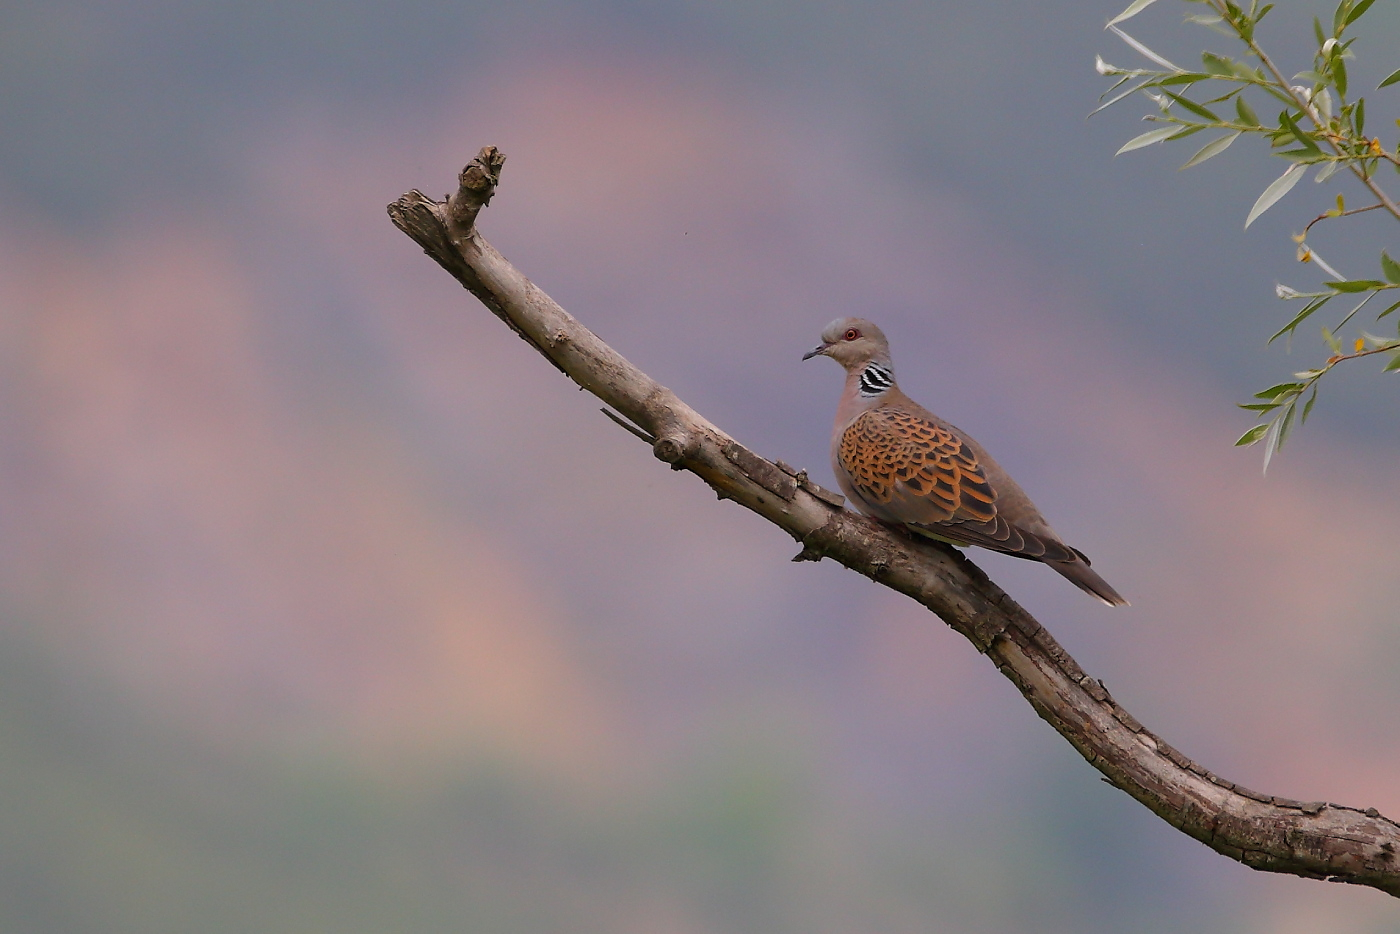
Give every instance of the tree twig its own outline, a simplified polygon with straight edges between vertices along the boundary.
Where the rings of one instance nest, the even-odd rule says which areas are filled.
[[[1304,239],[1315,224],[1326,219],[1333,218],[1346,217],[1379,209],[1383,209],[1387,206],[1379,202],[1370,205],[1338,212],[1326,212],[1318,216],[1308,223],[1303,233]]]
[[[1239,37],[1274,77],[1278,85],[1292,100],[1301,113],[1305,114],[1317,129],[1322,132],[1335,153],[1339,156],[1345,156],[1334,134],[1327,133],[1327,128],[1311,101],[1296,91],[1272,60],[1252,38],[1241,33],[1225,0],[1210,0],[1211,7],[1228,23],[1235,29]],[[1400,208],[1374,180],[1370,173],[1353,163],[1348,163],[1347,168],[1358,180],[1362,182],[1393,217],[1400,221]]]
[[[802,545],[794,561],[830,558],[923,604],[975,645],[1017,687],[1033,708],[1107,778],[1176,828],[1254,869],[1371,886],[1400,898],[1400,825],[1370,808],[1364,810],[1326,802],[1303,802],[1259,793],[1227,781],[1196,764],[1151,733],[1112,699],[1102,683],[1087,675],[1043,627],[966,558],[950,547],[913,538],[842,508],[840,497],[813,484],[804,473],[767,460],[741,445],[599,339],[508,263],[475,229],[476,216],[493,194],[504,156],[488,146],[461,174],[459,190],[445,203],[435,202],[414,189],[387,208],[394,223],[551,363],[651,437],[654,454],[675,469],[692,471],[725,499],[731,499],[784,529]]]

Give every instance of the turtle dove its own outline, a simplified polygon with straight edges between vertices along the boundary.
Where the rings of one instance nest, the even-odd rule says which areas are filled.
[[[1129,603],[1092,569],[1087,556],[1061,541],[1025,493],[973,438],[910,400],[896,384],[886,337],[871,321],[847,317],[830,323],[822,334],[822,343],[803,357],[828,356],[842,365],[848,375],[837,410],[832,441],[832,464],[839,485],[856,508],[867,515],[960,547],[974,545],[1046,564],[1080,588],[1111,607]]]

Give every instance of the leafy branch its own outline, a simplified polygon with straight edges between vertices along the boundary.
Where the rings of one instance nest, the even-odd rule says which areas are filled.
[[[1363,185],[1375,202],[1349,209],[1340,193],[1334,208],[1315,218],[1295,238],[1298,261],[1312,264],[1328,276],[1319,291],[1304,292],[1279,284],[1274,291],[1280,299],[1305,301],[1302,309],[1268,339],[1291,338],[1297,328],[1339,296],[1365,296],[1330,327],[1321,327],[1323,341],[1332,352],[1323,364],[1295,374],[1295,382],[1282,383],[1254,395],[1258,401],[1241,406],[1264,420],[1241,435],[1238,446],[1263,442],[1265,469],[1296,423],[1307,421],[1322,378],[1339,364],[1379,354],[1390,354],[1383,371],[1400,371],[1400,339],[1386,339],[1361,331],[1350,354],[1338,334],[1374,297],[1400,288],[1400,266],[1382,249],[1380,256],[1381,278],[1348,278],[1321,258],[1306,239],[1318,222],[1380,210],[1400,222],[1400,208],[1375,176],[1386,165],[1400,173],[1400,140],[1392,150],[1366,131],[1366,98],[1349,99],[1348,62],[1355,58],[1347,32],[1371,7],[1375,0],[1340,0],[1328,32],[1316,16],[1313,21],[1316,49],[1311,67],[1288,79],[1256,40],[1256,28],[1274,7],[1252,0],[1247,10],[1230,0],[1188,0],[1212,11],[1186,18],[1239,42],[1246,52],[1242,60],[1204,51],[1200,70],[1180,68],[1118,27],[1156,1],[1135,0],[1106,27],[1155,67],[1123,69],[1096,57],[1097,72],[1118,78],[1095,113],[1138,93],[1146,96],[1157,108],[1143,119],[1160,125],[1129,140],[1117,152],[1121,154],[1208,130],[1224,131],[1196,151],[1181,168],[1194,167],[1222,153],[1244,134],[1262,137],[1290,166],[1258,196],[1245,220],[1246,228],[1293,189],[1313,165],[1317,183],[1345,169]],[[1283,106],[1275,120],[1261,120],[1249,98]],[[1377,90],[1400,82],[1399,69],[1379,83]],[[1400,307],[1399,300],[1377,314],[1377,322]],[[1307,396],[1300,413],[1297,404]]]

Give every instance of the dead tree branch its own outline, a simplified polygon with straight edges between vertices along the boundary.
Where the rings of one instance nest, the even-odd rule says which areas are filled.
[[[1370,886],[1400,898],[1400,825],[1380,813],[1326,802],[1304,802],[1258,793],[1223,779],[1185,757],[1142,726],[1069,656],[1043,627],[959,552],[936,543],[912,540],[893,529],[842,508],[842,498],[810,482],[805,473],[762,458],[741,445],[599,339],[508,263],[475,229],[476,217],[494,192],[505,156],[488,146],[461,172],[458,191],[440,204],[413,190],[388,207],[392,222],[562,372],[623,416],[671,469],[693,471],[724,499],[731,499],[787,531],[802,545],[796,561],[830,558],[923,604],[987,655],[1044,718],[1110,781],[1176,828],[1254,869]]]

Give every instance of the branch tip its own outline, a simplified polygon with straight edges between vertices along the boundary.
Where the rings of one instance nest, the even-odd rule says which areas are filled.
[[[447,215],[450,223],[465,234],[471,233],[480,210],[489,203],[495,192],[506,157],[496,147],[488,145],[482,148],[476,157],[463,168],[459,175],[459,190],[447,201]]]

